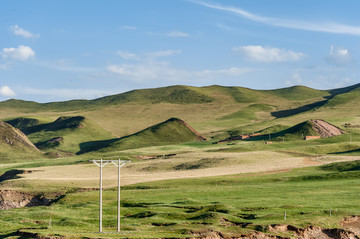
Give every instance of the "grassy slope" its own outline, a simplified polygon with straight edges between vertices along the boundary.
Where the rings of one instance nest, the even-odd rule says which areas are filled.
[[[247,108],[253,104],[267,104],[271,103],[273,110],[279,110],[288,108],[317,101],[321,95],[326,95],[323,91],[311,90],[312,94],[306,92],[306,98],[301,98],[296,101],[284,98],[284,93],[280,93],[276,91],[262,91],[239,87],[210,86],[206,87],[172,86],[160,88],[130,91],[122,94],[105,97],[90,101],[80,100],[42,104],[13,100],[0,102],[0,107],[4,114],[0,114],[0,118],[10,117],[4,112],[14,110],[21,112],[25,116],[31,112],[39,114],[48,114],[48,116],[60,115],[66,115],[65,110],[74,116],[74,111],[79,111],[78,115],[84,115],[98,123],[107,130],[118,136],[122,136],[134,133],[140,130],[144,127],[150,126],[161,120],[165,120],[172,117],[178,117],[192,124],[196,127],[205,131],[210,131],[214,129],[227,127],[243,124],[249,121],[258,122],[263,120],[272,118],[269,109],[263,109]],[[294,90],[289,90],[289,93],[299,95],[303,94],[306,91],[298,87]],[[239,122],[236,120],[242,118],[242,110],[246,114],[251,114],[250,120],[243,120]],[[228,115],[229,117],[221,118]]]
[[[154,89],[137,90],[117,95],[105,97],[90,101],[73,101],[42,104],[31,102],[14,101],[0,102],[0,117],[15,115],[26,116],[30,114],[45,117],[56,118],[61,115],[83,115],[114,135],[121,137],[132,134],[166,119],[173,117],[181,118],[207,137],[214,137],[218,139],[225,138],[236,132],[248,133],[258,131],[276,125],[280,125],[284,128],[297,124],[310,118],[321,118],[340,126],[346,122],[356,124],[359,119],[356,108],[360,108],[355,99],[345,104],[331,103],[336,101],[345,102],[342,98],[353,98],[358,95],[356,86],[329,91],[322,91],[300,86],[264,91],[238,87],[209,86],[205,87],[172,86]],[[329,104],[318,109],[288,117],[275,119],[270,112],[293,108],[323,100],[330,95],[337,95],[327,103]],[[21,109],[21,104],[27,107]]]
[[[324,167],[296,169],[290,172],[252,177],[244,177],[228,176],[204,178],[171,180],[149,183],[145,183],[123,187],[121,192],[122,200],[121,220],[123,237],[137,238],[182,237],[190,236],[190,231],[210,230],[220,231],[228,236],[241,234],[252,230],[267,231],[267,225],[274,224],[289,224],[300,227],[315,225],[322,227],[339,227],[339,222],[343,217],[358,213],[357,201],[360,193],[354,188],[359,188],[359,162],[338,163]],[[36,232],[42,235],[65,235],[69,237],[83,237],[98,238],[98,202],[98,192],[69,193],[55,204],[49,207],[26,208],[3,211],[0,220],[0,236],[8,235],[20,228],[24,231]],[[106,190],[103,196],[103,219],[104,231],[113,233],[116,229],[116,190]],[[120,235],[110,233],[105,236],[116,238]],[[52,221],[52,227],[48,228],[50,216]],[[285,210],[287,214],[287,219],[284,223],[284,214]],[[279,232],[281,236],[290,235]],[[332,208],[332,217],[328,215]]]
[[[330,95],[329,91],[323,90],[316,90],[308,87],[302,86],[294,86],[292,87],[284,88],[273,90],[266,91],[273,95],[275,95],[291,101],[318,98],[320,99]]]
[[[32,142],[41,147],[42,150],[48,151],[57,150],[75,153],[80,150],[79,144],[90,139],[95,140],[101,140],[113,138],[113,135],[104,130],[95,123],[81,116],[77,116],[73,117],[60,117],[56,120],[50,123],[40,124],[39,123],[33,124],[36,120],[29,118],[16,118],[9,121],[22,128]],[[63,139],[53,144],[48,140],[62,136]]]
[[[101,152],[114,151],[151,146],[165,145],[182,143],[190,141],[199,140],[198,136],[187,127],[183,121],[176,118],[172,118],[168,120],[145,129],[134,134],[117,139],[108,140],[104,141],[92,142],[86,142],[81,144],[81,153],[89,151],[97,150],[101,150]]]
[[[29,140],[22,132],[14,128],[10,125],[4,122],[0,121],[0,162],[9,162],[16,160],[16,159],[25,157],[27,159],[32,159],[36,157],[41,157],[41,153],[39,151]]]

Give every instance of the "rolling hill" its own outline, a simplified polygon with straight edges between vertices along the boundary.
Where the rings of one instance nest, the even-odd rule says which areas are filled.
[[[269,134],[271,137],[271,139],[275,139],[279,137],[283,137],[289,140],[294,140],[305,139],[306,136],[317,136],[320,138],[326,138],[343,134],[342,130],[335,126],[323,120],[316,119],[312,119],[300,123],[288,128],[277,131],[273,131],[284,126],[275,126],[256,132],[260,134],[260,135],[256,137],[252,137],[252,140],[260,140],[269,139]]]
[[[342,124],[346,123],[359,124],[357,111],[360,111],[360,107],[357,103],[360,97],[360,84],[352,86],[329,90],[318,90],[302,86],[295,86],[286,88],[270,90],[257,90],[241,87],[220,86],[216,85],[201,87],[184,86],[180,85],[150,89],[135,90],[115,95],[108,96],[92,100],[74,100],[62,102],[38,103],[19,100],[11,100],[0,102],[0,120],[12,120],[16,117],[11,123],[29,135],[30,139],[41,147],[52,147],[59,144],[58,149],[74,152],[78,152],[79,148],[74,146],[84,142],[93,141],[100,141],[116,137],[120,138],[125,136],[134,134],[161,121],[171,118],[180,118],[189,123],[207,137],[214,137],[218,139],[229,137],[230,133],[239,129],[243,132],[253,132],[274,125],[293,125],[312,118],[333,119],[337,115],[346,114],[346,121],[340,120]],[[72,140],[68,137],[64,137],[60,134],[50,133],[58,130],[39,129],[53,122],[36,121],[40,115],[52,119],[65,116],[81,115],[98,126],[103,131],[111,132],[100,137],[94,137]],[[66,146],[68,141],[74,141],[72,147]],[[44,133],[34,132],[30,130],[38,130]],[[79,131],[75,127],[72,132]],[[55,127],[53,124],[45,127]]]
[[[95,123],[88,119],[82,116],[63,116],[50,123],[41,123],[37,120],[32,118],[16,118],[6,121],[21,129],[38,148],[44,151],[64,151],[72,153],[75,153],[80,150],[79,144],[90,139],[99,140],[109,139],[114,137],[111,133],[107,132]]]
[[[2,121],[0,121],[0,161],[8,161],[15,158],[22,157],[32,158],[35,157],[41,157],[41,153],[29,139],[21,131]]]
[[[81,148],[80,154],[92,151],[118,151],[128,149],[145,147],[150,146],[154,146],[174,144],[182,143],[197,140],[207,140],[203,137],[184,121],[176,118],[170,118],[170,119],[142,130],[134,134],[120,138],[102,141],[94,141],[82,143],[80,146]]]

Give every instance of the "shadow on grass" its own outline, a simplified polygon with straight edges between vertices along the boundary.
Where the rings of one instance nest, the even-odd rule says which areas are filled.
[[[95,141],[91,141],[80,143],[80,151],[75,154],[78,155],[89,152],[99,150],[105,148],[109,146],[113,143],[121,139],[122,138],[114,138],[116,139],[103,140]]]
[[[351,154],[356,153],[360,154],[360,148],[358,149],[345,151],[339,152],[330,153],[333,154],[337,155],[346,154]]]
[[[283,110],[274,112],[271,112],[271,115],[277,118],[282,118],[313,110],[320,107],[326,104],[326,103],[337,95],[347,93],[351,91],[360,87],[360,83],[355,85],[338,89],[331,90],[329,91],[330,95],[326,97],[323,97],[326,99],[317,102],[306,105],[296,108],[287,110]]]

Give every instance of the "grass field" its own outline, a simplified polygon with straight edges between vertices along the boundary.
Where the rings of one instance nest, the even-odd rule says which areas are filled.
[[[301,86],[265,91],[236,87],[211,86],[207,87],[176,86],[134,91],[89,101],[79,100],[43,104],[13,100],[0,103],[0,120],[12,120],[15,126],[24,130],[31,141],[42,148],[42,152],[13,147],[9,143],[0,148],[0,194],[5,190],[20,192],[57,200],[50,205],[0,210],[0,238],[36,238],[47,237],[84,238],[184,238],[215,231],[230,237],[257,231],[291,237],[293,232],[271,232],[267,226],[273,224],[288,224],[302,228],[311,225],[327,228],[339,228],[341,219],[353,215],[360,215],[358,200],[360,193],[360,131],[359,84],[352,87],[325,91],[321,91]],[[116,232],[117,168],[111,164],[103,167],[104,179],[104,234],[98,234],[98,198],[99,168],[88,160],[101,158],[109,160],[123,159],[132,161],[121,169],[121,215],[122,231],[120,236]],[[344,134],[335,137],[304,141],[302,136],[316,134],[309,123],[309,119],[323,119],[341,128]],[[196,141],[192,133],[176,125],[160,124],[172,117],[180,118],[209,140]],[[218,140],[258,131],[265,136],[243,141],[239,140],[216,144]],[[52,138],[62,138],[58,145],[52,145]],[[168,138],[172,131],[179,131],[175,138]]]
[[[315,225],[323,227],[338,227],[341,219],[346,216],[360,213],[358,205],[359,190],[360,186],[358,169],[350,170],[359,167],[359,162],[348,171],[336,171],[342,164],[326,168],[315,167],[296,169],[288,172],[265,175],[232,175],[228,176],[170,180],[132,185],[122,187],[122,236],[132,238],[185,237],[190,236],[192,232],[210,229],[220,231],[227,235],[237,235],[253,230],[267,231],[267,225],[274,224],[288,224],[300,227]],[[110,188],[104,192],[104,231],[109,234],[97,234],[98,192],[68,193],[55,204],[49,207],[41,207],[14,209],[1,212],[1,227],[2,235],[9,235],[19,228],[24,228],[23,231],[39,233],[41,235],[65,235],[69,237],[117,237],[116,230],[116,191]],[[285,210],[287,216],[285,222],[284,217]],[[48,227],[51,216],[51,228]],[[333,215],[328,214],[331,208]]]

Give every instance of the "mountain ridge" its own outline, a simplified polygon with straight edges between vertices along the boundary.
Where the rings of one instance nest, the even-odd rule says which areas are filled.
[[[218,88],[228,92],[229,95],[234,94],[259,93],[276,95],[281,97],[288,94],[296,94],[296,98],[301,99],[303,98],[299,95],[306,92],[305,96],[314,98],[319,97],[327,97],[330,95],[336,95],[352,91],[360,87],[360,83],[345,87],[326,90],[319,90],[300,85],[275,89],[265,90],[259,90],[237,86],[226,86],[214,85],[198,87],[182,85],[176,85],[163,87],[142,89],[133,90],[122,93],[106,96],[90,100],[82,99],[75,99],[66,101],[62,101],[42,103],[17,99],[11,99],[3,101],[0,101],[0,106],[7,107],[22,108],[20,107],[36,108],[40,106],[44,108],[74,105],[104,104],[115,103],[143,102],[146,101],[152,103],[160,103],[160,102],[184,104],[189,103],[209,103],[216,99],[201,92],[205,89],[213,89]],[[189,99],[181,98],[191,96],[193,97]],[[235,100],[241,101],[241,97]],[[250,101],[246,97],[245,102]],[[289,97],[287,95],[285,99]]]

